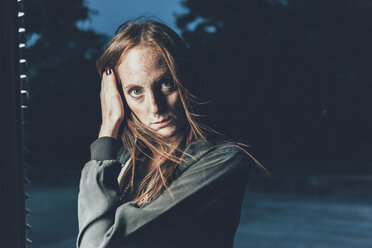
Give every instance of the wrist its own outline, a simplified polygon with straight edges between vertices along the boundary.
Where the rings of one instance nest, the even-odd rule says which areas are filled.
[[[117,159],[117,154],[120,148],[120,143],[118,140],[114,139],[111,137],[102,137],[98,139],[97,139],[92,143],[90,147],[91,155],[91,160],[102,160],[100,161],[107,160],[112,160]]]
[[[102,124],[99,133],[99,138],[104,137],[111,137],[115,139],[117,139],[120,125],[108,125]]]

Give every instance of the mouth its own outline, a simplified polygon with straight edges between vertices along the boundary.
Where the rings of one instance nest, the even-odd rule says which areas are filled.
[[[158,128],[167,126],[170,122],[171,120],[170,116],[169,118],[163,120],[158,122],[152,123],[154,126]]]

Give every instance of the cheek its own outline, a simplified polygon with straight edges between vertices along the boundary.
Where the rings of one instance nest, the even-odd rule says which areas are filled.
[[[169,109],[175,110],[179,109],[181,104],[181,100],[178,92],[177,91],[173,93],[174,94],[169,95],[167,100],[168,102],[168,106],[171,108]]]
[[[126,100],[127,104],[130,109],[137,117],[142,123],[144,120],[145,112],[143,107],[144,107],[142,103],[138,102],[139,101],[132,100],[128,99],[130,100]]]
[[[181,124],[184,120],[186,116],[185,115],[184,108],[180,97],[178,93],[178,91],[175,95],[168,99],[168,102],[172,113],[177,116],[177,125],[181,125]]]

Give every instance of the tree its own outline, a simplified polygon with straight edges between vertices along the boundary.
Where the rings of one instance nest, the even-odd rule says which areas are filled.
[[[100,114],[99,97],[100,80],[95,69],[95,61],[107,39],[104,35],[96,33],[92,30],[79,28],[79,23],[89,20],[90,16],[97,13],[87,8],[83,0],[50,1],[46,0],[24,1],[26,30],[28,35],[28,41],[32,42],[25,55],[28,61],[29,69],[29,85],[30,93],[29,125],[28,130],[30,137],[28,144],[31,150],[30,157],[34,169],[43,164],[53,167],[62,165],[72,167],[87,160],[89,152],[88,145],[96,136],[98,131]]]
[[[372,98],[368,97],[366,92],[371,92],[371,37],[372,5],[362,0],[351,1],[347,0],[256,0],[252,1],[236,0],[213,0],[206,1],[186,0],[182,2],[187,12],[177,16],[177,23],[194,56],[195,65],[199,68],[201,80],[205,83],[203,96],[209,99],[217,97],[208,109],[210,116],[207,122],[219,130],[256,146],[258,157],[269,162],[285,163],[298,161],[307,162],[322,160],[341,161],[347,159],[370,161],[368,150],[371,146]]]

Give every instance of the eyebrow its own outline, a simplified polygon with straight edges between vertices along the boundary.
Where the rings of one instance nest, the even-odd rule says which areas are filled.
[[[141,86],[134,84],[129,84],[123,88],[126,89],[134,87],[141,87]]]
[[[170,73],[168,72],[160,76],[156,79],[154,80],[154,84],[156,84],[160,82],[158,81],[162,81],[161,80],[170,78],[170,79],[172,78]],[[127,85],[123,88],[126,89],[134,87],[142,87],[142,86],[137,84],[131,83]]]

